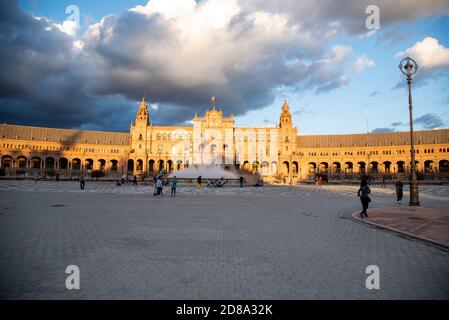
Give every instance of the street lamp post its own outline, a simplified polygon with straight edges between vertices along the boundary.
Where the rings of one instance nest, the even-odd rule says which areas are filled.
[[[410,171],[410,197],[409,206],[420,206],[419,197],[418,184],[416,174],[415,152],[414,147],[413,123],[412,104],[412,97],[411,90],[412,78],[416,73],[418,69],[418,65],[414,59],[407,57],[403,59],[402,58],[399,68],[403,74],[407,77],[408,90],[409,94],[409,106],[410,128],[410,152],[411,156]]]

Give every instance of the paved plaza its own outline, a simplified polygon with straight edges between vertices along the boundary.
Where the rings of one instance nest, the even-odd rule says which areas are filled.
[[[413,240],[354,221],[350,215],[360,209],[356,186],[300,186],[251,188],[197,189],[190,186],[179,186],[177,198],[152,196],[153,186],[116,186],[112,183],[88,182],[86,190],[80,191],[77,182],[0,181],[0,298],[20,299],[272,299],[449,299],[449,252],[421,241]],[[449,188],[445,186],[422,186],[421,202],[428,207],[447,206],[449,202]],[[394,191],[391,186],[386,189],[372,187],[372,207],[390,207],[395,205]],[[65,269],[70,264],[80,268],[81,290],[67,290]],[[380,268],[380,290],[367,290],[365,268],[374,264]]]

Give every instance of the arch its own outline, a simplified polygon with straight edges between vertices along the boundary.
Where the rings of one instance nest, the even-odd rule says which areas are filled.
[[[33,169],[40,169],[41,165],[41,158],[36,156],[31,158],[31,162],[30,162],[32,170]]]
[[[128,159],[127,166],[128,173],[129,172],[133,172],[134,170],[134,160],[132,159]]]
[[[149,162],[149,172],[154,172],[155,162],[155,160],[151,159]]]
[[[48,169],[55,169],[55,159],[52,157],[47,157],[45,160],[45,168]]]
[[[98,162],[98,166],[99,170],[104,171],[106,166],[106,160],[102,159],[99,159]]]
[[[138,171],[142,171],[143,169],[143,160],[139,159],[136,161],[136,170]]]
[[[391,164],[393,164],[389,161],[385,161],[383,162],[384,168],[384,172],[386,173],[390,173],[391,171]]]
[[[8,155],[4,155],[3,157],[2,155],[1,167],[6,168],[8,168],[12,166],[12,157]]]
[[[424,163],[424,172],[427,173],[433,172],[434,161],[430,160],[426,160]]]
[[[334,162],[333,161],[332,166],[334,169],[334,173],[340,173],[341,171],[341,166],[340,162]]]
[[[309,173],[314,173],[316,172],[317,164],[314,162],[309,162],[308,165]]]
[[[255,173],[259,172],[259,163],[258,161],[254,161],[252,165],[252,171]]]
[[[87,170],[93,170],[94,160],[92,159],[87,159],[85,160],[85,164],[84,168]]]
[[[299,166],[297,161],[293,161],[292,164],[292,172],[293,174],[297,174],[298,172],[298,170]]]
[[[378,164],[380,164],[376,161],[372,161],[370,164],[370,171],[374,173],[377,173],[378,171]]]
[[[283,164],[283,169],[288,175],[290,172],[290,165],[288,161],[284,161]]]
[[[111,163],[111,171],[118,171],[118,161],[114,159],[110,161]]]
[[[345,163],[345,172],[348,173],[352,173],[354,168],[354,166],[352,162],[348,161],[346,162]]]
[[[319,166],[320,172],[324,172],[325,173],[327,172],[329,168],[329,164],[326,162],[321,162]]]
[[[439,163],[439,172],[442,173],[449,173],[449,161],[447,160],[440,160]]]
[[[361,161],[356,164],[358,164],[359,172],[365,172],[366,170],[366,163],[362,161]]]
[[[69,163],[67,158],[60,158],[59,161],[59,169],[63,170],[67,170],[69,166],[68,165]]]
[[[27,158],[24,156],[19,156],[17,159],[17,167],[20,168],[26,168],[27,164]]]
[[[164,160],[159,160],[158,163],[158,170],[160,171],[164,170]]]
[[[73,158],[71,164],[72,162],[72,169],[75,170],[80,170],[81,168],[81,160],[78,158]]]
[[[271,174],[278,174],[278,165],[276,161],[273,161],[271,164]]]
[[[261,171],[262,175],[268,175],[269,173],[269,163],[267,161],[263,161],[265,162],[262,162],[261,167]]]
[[[168,172],[172,172],[173,170],[173,162],[172,160],[168,160],[167,163],[167,170]]]
[[[397,172],[400,173],[404,173],[405,171],[405,162],[403,161],[398,161],[397,164],[397,169],[398,167]]]

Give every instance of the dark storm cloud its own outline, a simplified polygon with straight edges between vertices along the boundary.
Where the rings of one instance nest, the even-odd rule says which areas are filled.
[[[349,81],[347,77],[342,75],[342,65],[350,66],[352,49],[344,46],[335,46],[330,52],[314,56],[319,46],[314,38],[305,36],[297,31],[289,24],[279,18],[267,14],[267,18],[239,12],[229,15],[229,23],[219,27],[212,33],[208,30],[198,35],[191,35],[198,31],[180,18],[167,18],[161,13],[144,14],[130,11],[118,17],[107,17],[88,31],[83,38],[85,42],[85,50],[96,63],[96,73],[89,83],[90,90],[97,95],[118,93],[132,100],[146,92],[150,100],[160,103],[162,108],[153,115],[162,123],[177,123],[191,119],[194,112],[203,113],[211,96],[217,96],[217,105],[223,107],[228,114],[242,115],[249,110],[261,108],[268,105],[274,101],[274,89],[280,86],[295,86],[304,90],[317,88],[318,93],[326,92],[345,85]],[[306,65],[298,57],[307,56],[315,61]],[[203,29],[213,28],[201,21]],[[268,23],[279,24],[271,28]],[[263,24],[257,19],[267,19]],[[190,19],[197,18],[194,13]]]
[[[149,102],[157,102],[160,108],[149,111],[157,124],[185,124],[195,113],[202,114],[208,106],[210,96],[217,96],[217,106],[223,108],[227,114],[241,115],[250,110],[264,107],[274,102],[276,88],[285,87],[295,90],[313,90],[318,94],[347,85],[354,70],[358,72],[371,65],[367,56],[356,63],[350,46],[335,46],[329,50],[325,44],[343,27],[351,31],[360,21],[352,22],[354,12],[360,13],[359,4],[355,10],[345,0],[335,11],[337,4],[332,1],[318,4],[314,1],[284,1],[284,6],[278,7],[271,2],[267,7],[254,6],[249,2],[221,1],[196,3],[182,15],[168,5],[159,12],[148,4],[138,10],[128,11],[117,17],[108,15],[75,38],[63,32],[52,22],[44,18],[36,18],[20,9],[16,1],[8,0],[0,2],[0,121],[5,122],[63,127],[105,129],[127,131],[141,96],[145,93]],[[418,3],[421,12],[434,12],[424,8]],[[165,6],[166,2],[159,1],[158,6]]]
[[[432,113],[427,113],[414,119],[414,123],[415,127],[428,130],[432,129],[441,128],[445,126],[445,122],[441,116],[436,115]],[[376,128],[371,132],[391,132],[396,131],[397,128],[400,127],[408,128],[409,122],[405,123],[401,122],[393,122],[390,128]]]
[[[44,18],[37,18],[21,10],[16,1],[0,1],[0,39],[2,44],[0,51],[0,121],[18,124],[73,128],[89,123],[94,127],[104,129],[103,124],[117,123],[107,129],[112,130],[118,127],[124,128],[123,115],[126,111],[125,107],[117,108],[111,100],[104,104],[105,100],[91,95],[86,88],[86,83],[91,75],[92,64],[73,49],[73,38],[61,31],[52,23]],[[115,118],[116,122],[111,120]]]
[[[428,113],[414,119],[414,124],[422,127],[425,129],[431,129],[440,128],[444,126],[445,124],[444,120],[439,116],[432,113]]]

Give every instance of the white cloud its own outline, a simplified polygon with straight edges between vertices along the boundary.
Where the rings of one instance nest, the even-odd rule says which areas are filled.
[[[75,36],[77,32],[79,29],[79,25],[74,21],[69,20],[65,20],[62,24],[55,24],[56,27],[61,31],[71,36]]]
[[[431,37],[427,37],[422,40],[418,42],[413,46],[407,49],[403,52],[397,53],[395,57],[398,58],[403,58],[409,56],[417,61],[420,68],[426,69],[449,68],[449,49],[440,44],[437,39]]]
[[[165,0],[151,0],[144,6],[139,5],[129,10],[131,11],[143,14],[149,16],[155,14],[159,14],[169,19],[176,18],[188,15],[192,13],[196,6],[196,2],[193,0],[173,0],[169,1]]]
[[[79,90],[66,114],[77,114],[69,119],[74,123],[80,122],[77,105],[85,106],[84,118],[91,117],[91,107],[100,97],[119,96],[128,101],[138,99],[145,90],[150,93],[147,100],[160,104],[152,106],[157,117],[163,121],[180,123],[196,112],[203,112],[209,96],[216,95],[221,106],[238,116],[249,110],[265,107],[273,102],[277,88],[284,88],[327,92],[345,85],[351,81],[355,71],[360,72],[373,64],[369,58],[359,55],[349,46],[339,45],[329,48],[329,43],[338,43],[334,37],[348,29],[348,21],[353,19],[353,7],[343,0],[342,10],[335,1],[318,2],[312,0],[296,1],[285,1],[278,11],[277,2],[270,1],[265,7],[262,0],[252,7],[251,0],[151,0],[146,5],[133,8],[118,16],[107,16],[89,27],[84,34],[76,36],[75,24],[68,22],[57,24],[21,14],[19,6],[6,6],[0,0],[0,15],[8,16],[16,12],[18,19],[3,19],[12,25],[11,30],[17,28],[19,35],[27,35],[34,29],[33,37],[23,37],[28,43],[19,45],[13,40],[23,38],[4,36],[8,41],[2,58],[4,74],[13,73],[14,77],[4,77],[3,87],[5,92],[21,92],[36,87],[36,96],[45,93],[43,98],[39,97],[39,105],[48,106],[50,101],[62,101],[49,96]],[[18,23],[27,17],[30,26]],[[0,33],[8,34],[8,28],[1,28]],[[27,70],[20,77],[15,75],[22,70]],[[352,14],[340,15],[345,10]],[[28,69],[34,71],[32,78]],[[110,116],[105,114],[101,121]]]
[[[369,58],[364,55],[363,55],[359,57],[358,57],[355,62],[353,66],[352,71],[354,73],[359,73],[363,71],[367,68],[372,67],[375,65],[374,61],[369,59]]]

